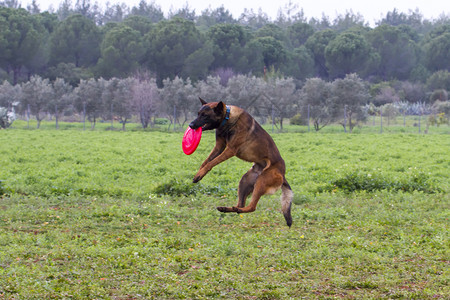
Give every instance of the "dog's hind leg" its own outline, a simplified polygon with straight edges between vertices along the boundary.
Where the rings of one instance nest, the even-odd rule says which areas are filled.
[[[246,201],[249,195],[253,193],[255,184],[264,168],[265,167],[258,164],[255,164],[248,172],[243,175],[240,181],[238,189],[238,202],[236,207],[217,207],[217,210],[224,213],[229,212],[237,212],[235,208],[241,208],[245,207]]]
[[[259,169],[254,166],[245,174],[243,176],[240,181],[238,189],[238,202],[237,207],[241,208],[245,206],[247,197],[253,192],[256,181],[260,173]]]
[[[247,197],[253,192],[255,183],[259,175],[258,173],[253,170],[253,168],[252,168],[245,174],[243,176],[240,181],[238,189],[238,202],[236,207],[241,208],[245,207]],[[225,213],[228,212],[236,212],[235,208],[233,207],[217,207],[217,211],[218,210]]]
[[[261,173],[258,177],[255,183],[250,203],[246,206],[242,208],[236,207],[231,208],[238,213],[249,213],[255,211],[259,200],[263,195],[268,194],[272,194],[276,192],[282,185],[283,181],[283,177],[277,170],[273,168],[269,168]]]

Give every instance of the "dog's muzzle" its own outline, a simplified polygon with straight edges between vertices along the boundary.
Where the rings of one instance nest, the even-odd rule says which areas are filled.
[[[196,129],[202,126],[199,125],[195,123],[197,122],[193,121],[189,124],[189,127],[195,130]]]

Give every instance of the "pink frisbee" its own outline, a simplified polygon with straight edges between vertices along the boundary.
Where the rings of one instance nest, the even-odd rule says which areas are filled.
[[[197,148],[200,142],[202,134],[202,128],[200,127],[196,129],[195,130],[190,127],[188,127],[184,134],[182,142],[182,146],[183,152],[187,155],[189,155],[193,153]]]

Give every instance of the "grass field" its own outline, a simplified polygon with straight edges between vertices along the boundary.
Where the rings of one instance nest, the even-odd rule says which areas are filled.
[[[181,152],[182,133],[131,131],[83,131],[70,128],[66,130],[25,130],[20,122],[14,129],[0,131],[0,299],[213,299],[337,299],[448,299],[450,295],[449,195],[450,135],[443,134],[392,133],[388,134],[284,133],[272,135],[287,164],[287,178],[295,193],[292,229],[287,228],[280,210],[279,195],[263,198],[253,214],[220,214],[214,207],[235,205],[238,180],[251,165],[234,158],[216,167],[196,186],[190,181],[214,144],[214,134],[205,132],[197,151],[189,157]]]

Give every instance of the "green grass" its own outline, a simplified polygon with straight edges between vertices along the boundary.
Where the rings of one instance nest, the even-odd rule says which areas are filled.
[[[275,134],[274,138],[287,164],[287,178],[295,193],[292,228],[288,229],[280,212],[279,195],[263,198],[253,214],[220,214],[214,207],[235,205],[238,180],[251,165],[234,158],[216,167],[197,185],[190,183],[200,164],[210,151],[214,142],[214,133],[205,132],[199,147],[193,155],[187,156],[181,152],[181,133],[131,131],[26,130],[16,129],[0,131],[0,220],[0,299],[49,299],[53,298],[94,299],[300,299],[353,299],[449,299],[449,239],[449,136],[440,134],[424,135],[404,133],[380,134],[289,133]]]

